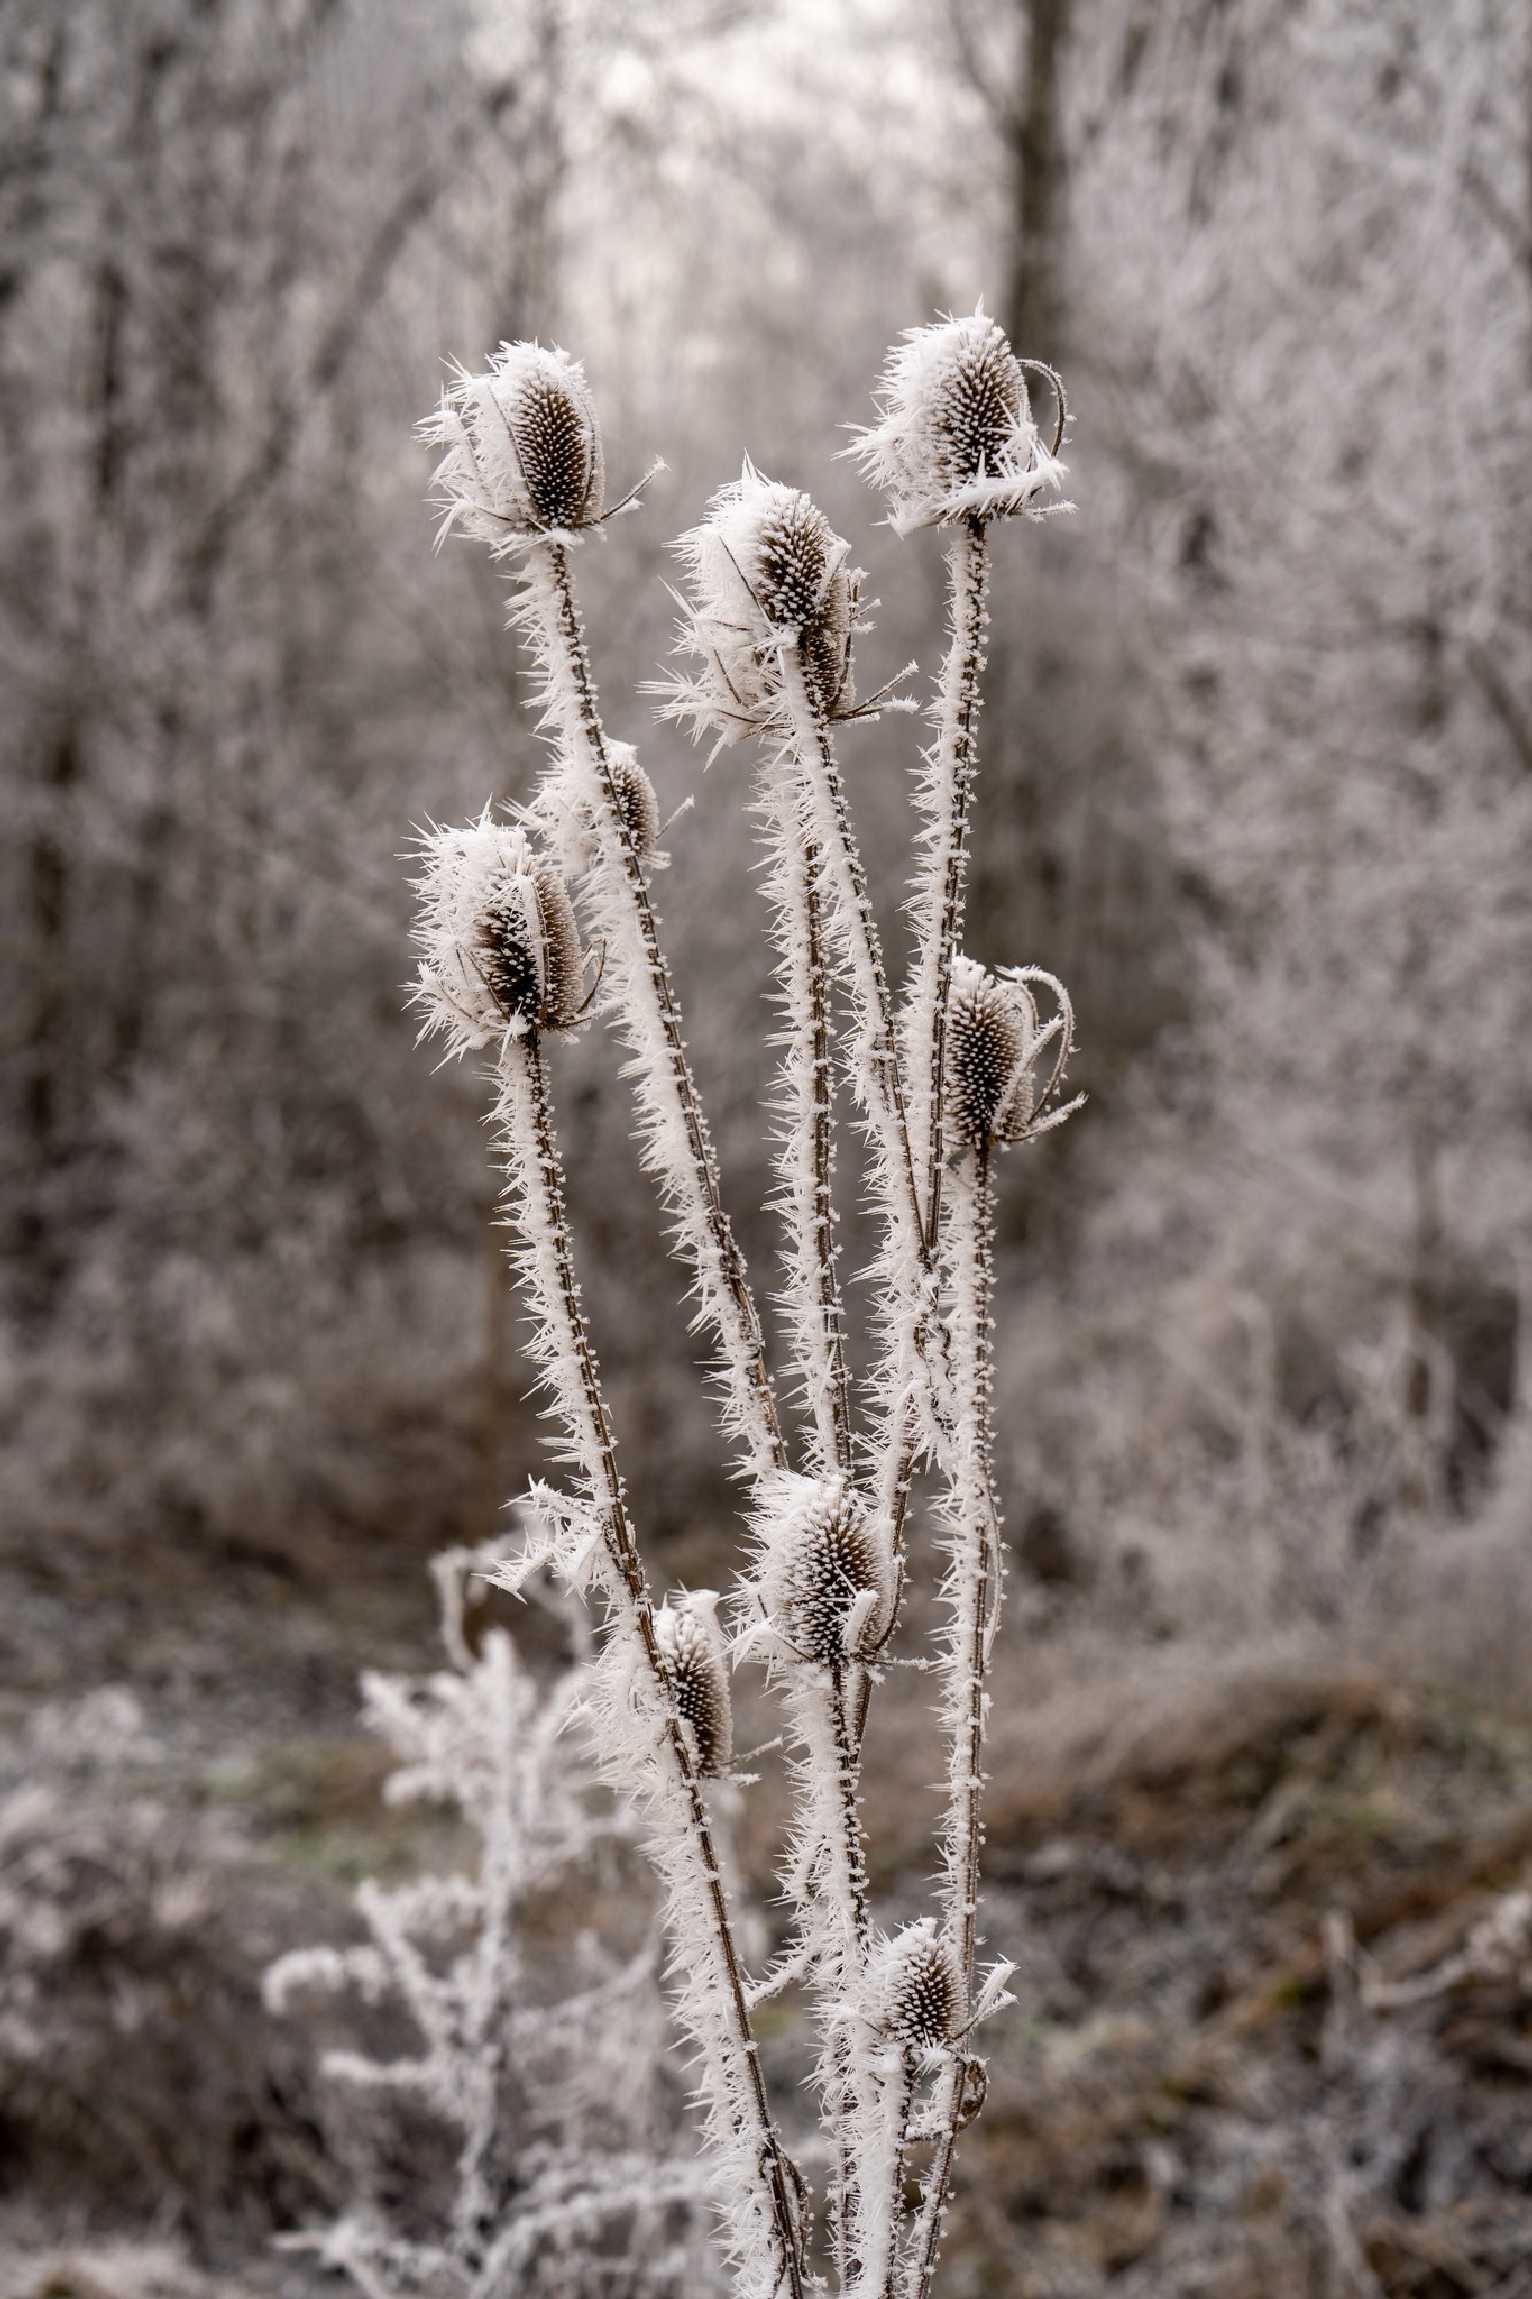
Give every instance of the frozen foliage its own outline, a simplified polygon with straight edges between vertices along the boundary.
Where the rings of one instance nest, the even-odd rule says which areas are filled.
[[[451,2134],[454,2164],[437,2225],[421,2207],[422,2178],[405,2198],[392,2197],[381,2160],[373,2162],[364,2191],[335,2226],[297,2240],[349,2274],[370,2299],[401,2299],[418,2292],[462,2294],[672,2291],[705,2268],[696,2167],[651,2152],[661,2117],[668,2024],[659,1987],[661,1949],[652,1913],[611,1946],[594,1924],[567,1918],[619,1883],[631,1898],[632,1824],[609,1807],[572,1730],[589,1689],[587,1660],[540,1684],[503,1628],[488,1628],[475,1648],[465,1629],[465,1579],[494,1568],[502,1548],[447,1553],[436,1562],[448,1666],[422,1681],[372,1675],[365,1683],[365,1718],[397,1758],[386,1789],[391,1802],[424,1801],[457,1813],[467,1835],[464,1867],[397,1886],[366,1882],[356,1896],[365,1935],[355,1946],[292,1952],[267,1974],[267,2003],[283,2015],[316,1998],[350,1995],[360,2010],[390,2009],[413,2029],[413,2046],[388,2055],[339,2043],[324,2054],[323,2073],[354,2096],[364,2158],[379,2156],[382,2130],[413,2109]],[[555,1897],[566,1918],[556,1954],[540,1939],[539,1908]]]
[[[662,2222],[691,2192],[685,2176],[584,2140],[565,2090],[588,2047],[538,2054],[627,1984],[601,1950],[582,1991],[538,2013],[523,1999],[516,1915],[529,1884],[589,1851],[595,1822],[556,1728],[576,1702],[586,1743],[659,1878],[671,1999],[699,2115],[701,2166],[733,2288],[746,2299],[832,2287],[868,2299],[926,2299],[935,2271],[958,2136],[983,2099],[974,2033],[1004,1999],[1008,1967],[979,1968],[977,1920],[987,1680],[1001,1597],[992,1413],[993,1151],[1055,1127],[1073,1020],[1062,986],[1033,966],[993,975],[959,956],[984,620],[986,529],[1057,491],[1058,467],[1033,426],[1021,362],[983,313],[918,332],[890,357],[879,422],[861,443],[869,476],[891,489],[899,528],[951,523],[948,656],[933,701],[934,741],[916,772],[915,961],[908,997],[896,1003],[835,745],[836,729],[888,705],[887,691],[856,702],[851,642],[863,625],[849,550],[808,496],[745,465],[682,544],[685,673],[662,687],[667,713],[720,746],[756,737],[767,918],[781,1028],[773,1108],[788,1347],[802,1430],[781,1415],[649,896],[658,810],[635,753],[606,736],[575,590],[571,547],[606,514],[599,426],[583,372],[561,355],[518,344],[455,384],[429,425],[445,521],[508,560],[549,761],[514,830],[494,818],[421,840],[418,1007],[454,1051],[488,1051],[514,1269],[565,1484],[527,1495],[528,1541],[489,1576],[520,1591],[545,1569],[594,1610],[592,1659],[561,1692],[530,1689],[501,1637],[421,1696],[374,1688],[372,1699],[416,1786],[461,1801],[486,1846],[480,1873],[363,1897],[369,1942],[278,1977],[402,1991],[425,2040],[418,2059],[338,2062],[352,2082],[417,2087],[463,2134],[451,2250],[465,2291],[525,2280],[563,2242],[573,2289],[623,2213],[628,2275],[652,2283],[672,2271]],[[700,1589],[655,1605],[582,1292],[566,1203],[547,1040],[585,1012],[582,942],[603,956],[592,998],[629,1048],[638,1140],[714,1347],[721,1425],[747,1486],[755,1553],[730,1597]],[[948,1790],[934,1909],[889,1937],[873,1909],[859,1794],[876,1675],[898,1657],[935,1671]],[[760,1661],[782,1708],[791,1814],[777,1869],[791,1934],[774,1964],[752,1976],[726,1839],[737,1802],[730,1667]],[[856,1112],[877,1239],[872,1371],[857,1385],[849,1370],[831,1188],[843,1088]],[[769,2100],[754,2013],[789,1983],[801,1986],[814,2033],[819,2140],[795,2152],[829,2169],[818,2201]],[[916,1474],[928,1464],[945,1622],[927,1654],[894,1654],[911,1547]],[[498,2188],[492,2173],[503,2081],[519,2069],[555,2128],[523,2194]],[[387,2292],[407,2288],[424,2255],[351,2215],[328,2252]],[[638,1964],[627,2016],[649,2003]]]

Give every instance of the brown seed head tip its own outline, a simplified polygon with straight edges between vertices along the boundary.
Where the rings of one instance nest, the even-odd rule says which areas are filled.
[[[854,449],[870,482],[889,492],[894,527],[902,531],[964,517],[980,521],[1039,511],[1041,497],[1056,492],[1062,470],[1036,434],[1025,378],[1026,363],[1017,357],[1001,328],[980,309],[973,314],[913,330],[889,354],[878,393],[878,421],[861,433]]]
[[[581,371],[570,363],[544,362],[495,385],[514,442],[534,520],[543,527],[575,529],[600,517],[604,487],[602,447],[593,401]]]
[[[784,1642],[797,1657],[827,1666],[873,1655],[887,1630],[894,1599],[894,1573],[887,1534],[844,1477],[820,1481],[794,1480],[799,1488],[772,1534],[763,1594]]]
[[[956,1142],[965,1149],[986,1149],[1020,1138],[1031,1118],[1033,1089],[1026,1061],[1029,1037],[1025,993],[961,955],[954,961],[949,1008],[947,1067],[948,1116]]]
[[[508,833],[505,864],[479,916],[475,950],[476,968],[504,1020],[545,1032],[569,1028],[579,1019],[583,1000],[583,955],[574,908],[562,877],[536,855],[522,832]]]
[[[690,622],[684,643],[707,666],[677,712],[729,740],[776,723],[781,709],[780,650],[784,643],[796,643],[823,705],[831,715],[844,715],[851,702],[850,651],[857,606],[857,578],[848,566],[848,548],[807,494],[766,478],[746,459],[740,479],[713,498],[704,523],[681,538],[677,546],[688,569]]]
[[[755,527],[751,572],[754,588],[767,617],[776,625],[804,628],[815,622],[824,609],[836,565],[845,555],[827,520],[805,493],[784,488],[764,489],[761,512]]]
[[[444,510],[443,534],[455,526],[490,543],[498,551],[514,550],[547,531],[573,531],[600,521],[604,506],[605,480],[601,435],[594,402],[580,365],[556,348],[525,342],[503,345],[479,374],[460,371],[435,414],[421,426],[423,437],[446,450],[435,474],[435,492]]]
[[[717,1594],[706,1590],[687,1593],[661,1607],[654,1616],[656,1636],[674,1692],[678,1713],[690,1732],[698,1770],[703,1777],[721,1777],[728,1772],[732,1758],[732,1700],[721,1635],[716,1622]]]
[[[1030,407],[1022,371],[1006,336],[992,323],[982,329],[954,331],[934,380],[934,440],[942,479],[954,489],[984,475],[994,476],[1004,469],[1019,428],[1030,420]]]
[[[878,1979],[879,2013],[883,2026],[903,2043],[918,2049],[929,2049],[952,2043],[962,2031],[965,2017],[965,1991],[955,1955],[928,1918],[902,1928],[888,1941]]]

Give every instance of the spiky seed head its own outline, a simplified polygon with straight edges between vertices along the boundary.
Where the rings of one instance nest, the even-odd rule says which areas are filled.
[[[950,994],[946,1067],[948,1119],[957,1142],[967,1149],[987,1149],[1017,1136],[1031,1116],[1031,1085],[1025,1062],[1029,1034],[1024,992],[961,954],[954,960]]]
[[[848,565],[849,549],[807,494],[770,480],[746,460],[739,480],[715,495],[704,521],[675,545],[688,575],[687,619],[679,644],[700,659],[703,667],[695,679],[676,679],[667,688],[667,715],[690,722],[695,734],[712,733],[722,745],[782,723],[780,654],[784,646],[798,646],[827,714],[842,716],[852,707],[851,638],[857,623],[858,578]]]
[[[873,1656],[887,1631],[894,1603],[894,1565],[887,1527],[876,1518],[843,1475],[825,1479],[783,1478],[765,1502],[761,1520],[762,1554],[756,1594],[780,1645],[788,1655],[825,1666]]]
[[[434,476],[435,495],[443,510],[440,535],[457,527],[503,552],[548,531],[573,532],[600,520],[606,483],[601,436],[593,399],[580,364],[558,349],[526,342],[502,345],[481,374],[460,370],[434,415],[419,426],[422,438],[446,450]]]
[[[647,862],[653,858],[657,849],[660,828],[658,799],[652,782],[630,745],[612,743],[609,747],[611,775],[619,810],[639,860]]]
[[[699,1775],[712,1778],[727,1775],[732,1759],[732,1700],[722,1634],[716,1618],[718,1593],[699,1589],[674,1597],[654,1614],[656,1636],[675,1695],[678,1713],[690,1732]]]
[[[1058,489],[1063,469],[1043,446],[1033,421],[1023,368],[1002,330],[981,307],[972,315],[913,330],[889,352],[878,391],[878,422],[861,432],[853,449],[869,482],[889,494],[891,522],[899,532],[967,517],[988,520],[1038,510],[1040,498]]]
[[[1083,1094],[1056,1105],[1053,1099],[1073,1050],[1073,1008],[1066,989],[1056,977],[1035,966],[1004,969],[997,976],[960,953],[954,960],[949,995],[944,1108],[953,1145],[959,1151],[993,1150],[1057,1128],[1082,1105]],[[1043,1024],[1031,984],[1043,987],[1055,1010]]]
[[[422,956],[411,1002],[422,1012],[422,1034],[442,1033],[459,1053],[494,1041],[505,1033],[568,1028],[578,1019],[583,995],[583,955],[573,907],[562,877],[537,854],[523,830],[493,820],[488,806],[477,821],[463,828],[429,830],[420,842],[421,870],[413,882],[420,899],[414,938]]]
[[[956,1957],[929,1917],[902,1927],[886,1943],[872,1979],[878,2023],[903,2044],[923,2051],[952,2043],[961,2033],[966,2014],[964,1985]]]

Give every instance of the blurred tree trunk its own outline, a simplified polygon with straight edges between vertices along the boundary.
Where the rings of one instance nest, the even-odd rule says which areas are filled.
[[[1007,109],[1008,131],[1010,240],[1007,260],[1004,322],[1015,346],[1022,353],[1064,368],[1069,354],[1064,234],[1067,194],[1067,155],[1061,115],[1061,72],[1070,32],[1073,0],[1019,0],[1024,25],[1018,80]]]

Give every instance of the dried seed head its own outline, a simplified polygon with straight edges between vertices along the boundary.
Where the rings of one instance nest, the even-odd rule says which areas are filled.
[[[967,1149],[987,1148],[1008,1137],[1001,1130],[1015,1094],[1027,1105],[1022,1124],[1031,1110],[1023,1058],[1027,1037],[1024,1014],[1014,988],[960,954],[954,961],[949,1009],[947,1061],[947,1094],[949,1121],[956,1139]]]
[[[766,1498],[761,1524],[763,1550],[756,1594],[781,1647],[792,1657],[827,1665],[873,1656],[888,1629],[894,1602],[894,1568],[887,1528],[872,1515],[844,1476],[817,1481],[800,1477],[782,1478]]]
[[[446,449],[435,475],[435,493],[443,509],[442,536],[456,526],[503,551],[548,531],[570,532],[598,522],[602,514],[605,482],[601,437],[595,407],[581,366],[559,350],[527,342],[502,345],[482,374],[460,371],[435,414],[420,425],[421,437]]]
[[[1041,442],[1034,424],[1022,366],[1001,329],[979,307],[973,315],[913,330],[889,353],[880,385],[877,423],[863,431],[853,449],[869,482],[890,494],[892,523],[899,532],[965,517],[985,520],[1041,510],[1040,497],[1057,491],[1063,469]]]
[[[583,957],[573,906],[562,878],[535,858],[523,838],[527,861],[510,872],[479,920],[474,956],[481,976],[504,1021],[545,1032],[568,1028],[578,1019],[582,998]]]
[[[612,742],[609,746],[611,775],[620,811],[630,839],[641,861],[649,862],[657,850],[660,825],[658,799],[652,782],[631,746]]]
[[[965,2018],[965,1990],[956,1957],[929,1917],[903,1927],[887,1941],[873,1977],[874,2000],[879,2024],[903,2043],[918,2049],[930,2049],[952,2043],[962,2031]]]
[[[1061,985],[1035,968],[997,976],[960,953],[954,960],[949,1000],[946,1066],[946,1112],[955,1147],[962,1150],[989,1150],[1013,1144],[1054,1126],[1074,1108],[1073,1102],[1044,1116],[1043,1107],[1058,1082],[1071,1047],[1072,1011]],[[1058,1011],[1046,1027],[1040,1026],[1037,1004],[1027,986],[1028,979],[1046,983],[1058,1000]],[[1039,1082],[1039,1067],[1049,1073]]]
[[[718,1593],[699,1589],[673,1598],[654,1615],[656,1635],[674,1691],[678,1712],[691,1734],[699,1774],[706,1778],[726,1776],[732,1760],[732,1701],[722,1635],[716,1619]]]
[[[798,645],[827,714],[842,717],[853,707],[851,640],[858,623],[858,578],[848,565],[849,548],[805,493],[768,480],[746,460],[740,480],[715,496],[703,523],[680,538],[676,546],[688,574],[687,620],[678,643],[704,666],[694,679],[678,679],[664,687],[668,715],[690,722],[695,734],[712,733],[722,745],[775,727],[782,719],[780,652],[786,645]]]
[[[517,388],[505,395],[506,413],[535,521],[544,527],[574,529],[600,514],[603,474],[601,442],[593,403],[581,370],[558,354],[550,354],[524,376]]]
[[[524,832],[492,820],[488,807],[478,821],[462,829],[433,829],[421,839],[422,871],[413,882],[421,899],[415,939],[422,955],[413,1001],[423,1013],[422,1033],[444,1032],[459,1052],[493,1042],[509,1029],[562,1030],[577,1021],[583,997],[583,956],[574,911],[562,877],[537,856]]]

